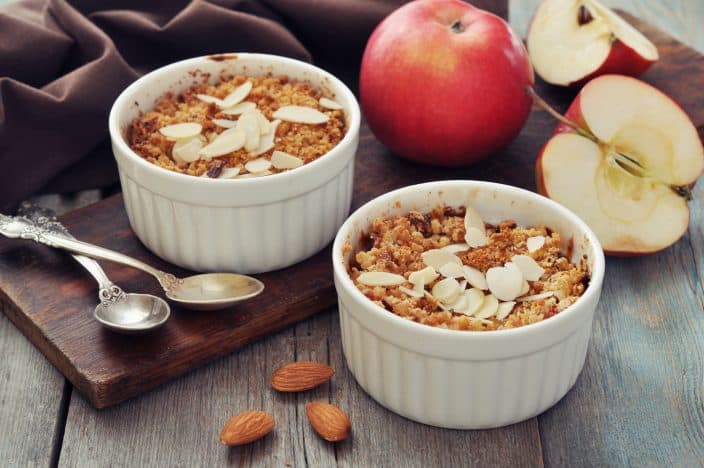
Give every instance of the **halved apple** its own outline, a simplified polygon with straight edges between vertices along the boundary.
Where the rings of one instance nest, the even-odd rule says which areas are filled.
[[[688,228],[689,212],[687,202],[691,197],[691,188],[704,169],[704,149],[694,126],[683,110],[668,96],[640,80],[620,75],[603,75],[586,84],[570,106],[564,117],[556,115],[561,121],[552,137],[543,148],[536,162],[537,185],[540,192],[572,210],[594,230],[607,253],[626,255],[651,253],[665,248],[679,239]]]
[[[527,48],[536,73],[549,83],[565,86],[582,84],[599,75],[613,73],[636,76],[642,73],[659,57],[657,49],[650,41],[618,15],[595,0],[544,0],[535,11],[527,36]]]

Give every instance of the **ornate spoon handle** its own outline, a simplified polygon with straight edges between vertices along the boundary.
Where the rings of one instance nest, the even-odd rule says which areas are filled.
[[[76,254],[88,256],[95,259],[100,259],[115,262],[141,270],[155,277],[164,289],[167,293],[182,282],[173,275],[163,272],[141,261],[123,254],[98,246],[74,239],[70,239],[50,231],[31,222],[28,218],[20,216],[10,217],[0,214],[0,233],[6,237],[27,239],[56,248],[60,248]]]
[[[99,300],[105,305],[119,301],[124,299],[125,295],[123,290],[109,279],[98,262],[91,258],[81,255],[72,254],[72,257],[85,268],[98,283],[99,287]],[[64,225],[59,222],[54,211],[47,208],[43,208],[29,202],[23,202],[18,209],[18,215],[26,217],[30,220],[37,226],[46,230],[70,239],[75,239],[69,232]]]

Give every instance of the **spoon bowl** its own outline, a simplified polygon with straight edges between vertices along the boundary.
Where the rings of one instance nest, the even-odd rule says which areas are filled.
[[[177,285],[166,291],[167,298],[183,307],[193,310],[206,311],[223,309],[256,296],[264,290],[264,283],[250,276],[228,273],[208,273],[191,276],[181,279]]]
[[[170,309],[167,303],[161,298],[147,294],[126,293],[119,300],[99,304],[95,307],[93,315],[96,320],[106,327],[114,331],[127,334],[138,334],[153,330],[163,325],[168,319],[170,315]]]

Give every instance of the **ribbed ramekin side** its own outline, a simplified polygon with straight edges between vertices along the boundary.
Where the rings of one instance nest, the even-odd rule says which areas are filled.
[[[557,402],[571,388],[583,366],[591,329],[591,319],[586,321],[573,333],[554,345],[527,355],[495,360],[455,360],[438,358],[402,348],[385,340],[367,328],[347,310],[356,304],[346,304],[340,299],[339,306],[343,349],[349,368],[363,389],[382,405],[403,416],[426,424],[457,429],[476,429],[498,427],[524,420],[541,413]]]
[[[121,169],[120,176],[125,204],[131,226],[139,239],[158,256],[174,264],[197,271],[234,271],[242,273],[257,273],[284,268],[307,258],[320,250],[331,241],[349,212],[352,189],[353,158],[339,173],[315,189],[295,197],[267,204],[241,207],[215,207],[191,204],[170,200],[141,185]]]

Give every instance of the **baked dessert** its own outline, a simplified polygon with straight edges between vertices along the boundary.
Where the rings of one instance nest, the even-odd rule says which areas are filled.
[[[347,129],[344,113],[340,105],[307,82],[292,80],[284,76],[249,77],[240,75],[220,78],[216,84],[209,84],[209,75],[203,73],[201,81],[178,94],[169,93],[159,99],[153,109],[140,115],[133,120],[127,131],[127,140],[130,147],[144,159],[165,169],[189,175],[216,178],[242,178],[263,176],[294,169],[315,160],[327,153],[341,141]]]
[[[509,219],[492,226],[484,222],[473,207],[456,208],[444,206],[427,213],[412,211],[405,215],[375,219],[350,265],[349,273],[357,288],[372,301],[403,318],[427,325],[457,330],[487,331],[513,328],[536,323],[554,316],[578,300],[588,285],[590,278],[585,258],[577,264],[570,263],[570,246],[563,254],[561,235],[544,226],[524,227]],[[348,243],[345,248],[351,251],[352,246]]]

